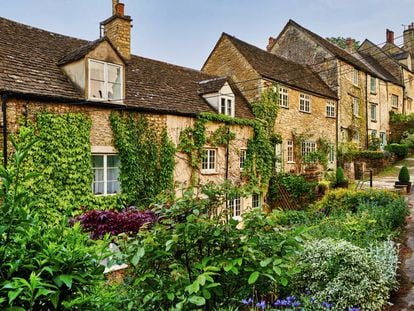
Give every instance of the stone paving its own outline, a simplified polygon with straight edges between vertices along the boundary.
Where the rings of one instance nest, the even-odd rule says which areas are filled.
[[[393,308],[391,310],[399,310],[403,311],[414,310],[414,238],[414,190],[410,194],[406,195],[409,205],[410,214],[406,226],[406,239],[405,244],[409,250],[407,256],[402,264],[401,272],[408,279],[409,285],[409,289],[406,294],[400,295],[394,304],[397,309]],[[394,176],[373,177],[373,188],[394,190],[394,184],[398,178],[398,174]],[[407,166],[410,173],[411,181],[414,181],[414,158],[407,158]],[[369,182],[365,182],[363,188],[369,188]],[[399,168],[402,166],[395,166]]]

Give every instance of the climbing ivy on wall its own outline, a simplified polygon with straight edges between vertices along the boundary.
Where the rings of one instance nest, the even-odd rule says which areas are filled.
[[[37,141],[29,152],[24,168],[27,173],[32,173],[36,176],[25,183],[31,199],[37,208],[44,209],[46,215],[57,209],[69,215],[83,206],[107,204],[111,205],[116,204],[116,198],[95,198],[92,194],[91,188],[92,180],[90,138],[91,120],[86,116],[79,113],[55,114],[44,112],[37,114],[33,120],[20,127],[20,137],[25,137],[24,133],[30,132],[26,137],[37,137]]]
[[[132,113],[128,114],[117,113],[113,112],[110,117],[114,138],[114,143],[119,153],[121,164],[120,177],[122,188],[122,193],[125,197],[127,203],[142,206],[146,206],[159,194],[169,190],[173,191],[174,183],[173,177],[175,160],[175,147],[169,138],[165,128],[160,130],[153,127],[146,118],[140,115]]]

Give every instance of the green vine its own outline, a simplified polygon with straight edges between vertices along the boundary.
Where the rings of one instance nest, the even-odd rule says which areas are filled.
[[[114,144],[119,153],[121,163],[120,178],[122,186],[122,192],[126,199],[128,204],[133,204],[141,206],[146,206],[151,203],[154,198],[166,191],[172,191],[174,186],[173,174],[175,162],[174,158],[175,154],[175,147],[169,138],[165,128],[160,131],[150,125],[148,120],[144,117],[136,114],[131,114],[125,115],[113,112],[110,117],[114,138]]]

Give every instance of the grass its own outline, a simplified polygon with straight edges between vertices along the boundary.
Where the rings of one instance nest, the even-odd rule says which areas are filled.
[[[405,166],[409,167],[413,165],[414,164],[414,160],[405,158],[407,159],[405,159],[400,161],[396,163],[391,166],[385,167],[381,172],[374,176],[377,177],[381,177],[379,178],[388,177],[394,177],[397,179],[401,167],[405,165]]]

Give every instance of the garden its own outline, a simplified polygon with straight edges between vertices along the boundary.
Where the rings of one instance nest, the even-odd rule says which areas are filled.
[[[243,221],[232,220],[221,207],[225,196],[233,193],[228,186],[208,185],[202,189],[204,196],[196,196],[190,189],[180,198],[173,198],[169,195],[159,197],[145,209],[132,206],[122,210],[98,210],[78,211],[78,216],[70,219],[58,209],[46,213],[30,197],[26,185],[37,176],[22,169],[35,142],[26,137],[19,143],[14,141],[16,151],[13,157],[14,165],[0,171],[3,185],[1,195],[3,200],[0,227],[0,273],[1,277],[0,306],[3,310],[351,310],[382,310],[387,303],[390,293],[397,288],[398,250],[397,238],[407,215],[407,203],[398,194],[382,191],[331,190],[319,200],[300,210],[283,211],[276,208],[267,214],[261,209],[255,209],[243,215]],[[107,265],[124,264],[128,266],[117,281],[107,281],[101,262],[106,259]],[[117,244],[118,251],[114,252],[109,249],[109,243]]]

